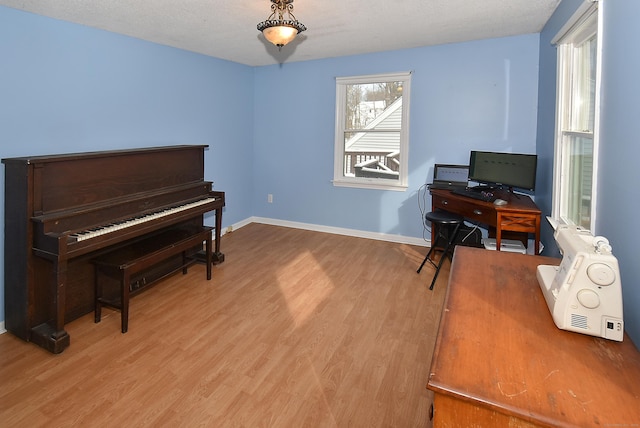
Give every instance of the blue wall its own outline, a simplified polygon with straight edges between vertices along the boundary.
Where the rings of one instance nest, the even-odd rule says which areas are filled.
[[[620,266],[623,294],[625,328],[636,345],[640,344],[640,264],[638,260],[638,238],[635,227],[635,218],[640,209],[637,186],[640,181],[640,170],[637,159],[640,154],[637,141],[640,134],[640,107],[637,100],[640,95],[640,57],[633,47],[640,39],[640,28],[637,24],[637,18],[640,14],[640,3],[636,0],[605,0],[600,2],[604,16],[601,100],[600,151],[596,234],[603,235],[609,239]],[[554,123],[555,117],[556,51],[550,41],[581,4],[582,0],[563,0],[541,33],[540,38],[540,69],[538,130],[537,149],[540,163],[536,201],[544,213],[550,213],[552,188]],[[548,244],[553,244],[551,227],[545,225],[543,240]]]
[[[254,158],[254,215],[265,217],[414,237],[422,237],[422,225],[417,200],[419,187],[432,179],[433,163],[467,163],[470,149],[535,153],[538,65],[538,35],[522,36],[389,52],[256,68],[255,88],[256,92]],[[404,192],[334,187],[331,182],[333,175],[335,116],[335,77],[372,74],[412,70],[410,118],[409,189]],[[267,203],[267,194],[273,194],[274,203]]]

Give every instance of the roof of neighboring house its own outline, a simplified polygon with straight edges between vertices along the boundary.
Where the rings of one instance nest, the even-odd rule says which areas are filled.
[[[355,135],[345,143],[345,152],[395,152],[400,150],[400,133],[361,132]],[[365,129],[388,129],[399,130],[401,127],[402,111],[402,96],[396,100],[375,119],[366,126]]]

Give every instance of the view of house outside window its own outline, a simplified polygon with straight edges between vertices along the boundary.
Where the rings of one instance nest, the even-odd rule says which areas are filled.
[[[334,184],[357,187],[406,189],[406,166],[408,118],[407,104],[410,73],[369,76],[337,79],[336,153],[334,175]]]

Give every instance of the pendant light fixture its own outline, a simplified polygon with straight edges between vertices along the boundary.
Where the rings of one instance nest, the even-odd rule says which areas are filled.
[[[262,32],[265,38],[280,49],[294,39],[297,34],[306,30],[305,25],[298,21],[296,17],[292,14],[293,8],[293,0],[271,0],[272,4],[271,7],[272,13],[266,20],[257,24],[257,29]]]

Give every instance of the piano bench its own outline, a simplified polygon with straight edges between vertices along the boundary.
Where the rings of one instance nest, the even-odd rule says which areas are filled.
[[[182,264],[177,268],[151,282],[143,284],[145,287],[181,269],[185,275],[189,266],[197,261],[197,257],[189,257],[189,250],[202,246],[202,242],[206,241],[206,274],[207,280],[211,280],[212,250],[212,227],[189,225],[171,229],[134,241],[130,244],[100,255],[92,260],[95,274],[95,323],[100,322],[102,305],[121,311],[121,333],[126,333],[128,329],[129,296],[142,288],[133,289],[131,279],[136,275],[172,257],[182,254]],[[108,299],[103,297],[103,285],[101,279],[103,275],[116,279],[119,283],[119,299]]]

